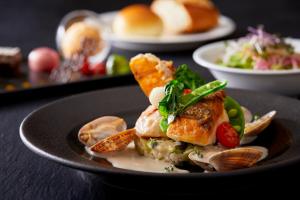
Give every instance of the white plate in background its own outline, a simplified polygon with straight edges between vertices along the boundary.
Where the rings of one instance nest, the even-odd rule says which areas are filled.
[[[229,18],[225,16],[221,15],[219,19],[219,25],[216,27],[208,31],[199,33],[187,34],[169,36],[151,37],[121,37],[114,34],[111,27],[115,16],[118,12],[114,11],[110,12],[99,14],[99,18],[101,23],[106,27],[103,34],[105,39],[111,42],[113,46],[124,49],[140,51],[152,51],[150,52],[159,51],[172,51],[185,50],[195,48],[200,44],[207,41],[216,39],[230,35],[236,28],[235,23]]]

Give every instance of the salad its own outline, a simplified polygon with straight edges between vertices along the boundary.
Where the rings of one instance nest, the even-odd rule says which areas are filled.
[[[226,44],[225,54],[223,56],[218,62],[220,64],[227,67],[246,69],[265,70],[275,70],[296,69],[300,69],[300,54],[295,52],[294,47],[288,43],[282,38],[274,34],[268,33],[264,30],[263,26],[259,26],[257,29],[250,27],[249,32],[246,36],[238,39],[234,41],[228,41]]]
[[[257,146],[248,146],[271,122],[277,111],[272,111],[261,117],[254,117],[248,109],[241,106],[237,100],[227,95],[224,89],[228,82],[217,80],[207,83],[196,73],[189,69],[188,65],[182,65],[175,68],[173,62],[161,60],[152,54],[140,54],[130,60],[130,68],[145,95],[149,98],[150,105],[143,111],[133,127],[128,129],[125,120],[116,116],[103,116],[92,121],[83,126],[79,131],[78,140],[85,145],[87,152],[94,156],[100,155],[106,158],[116,167],[139,170],[146,170],[147,167],[152,166],[151,170],[157,169],[157,165],[153,166],[155,163],[165,167],[166,172],[181,172],[184,163],[208,171],[227,171],[249,167],[254,165],[267,157],[268,151],[265,147]],[[134,144],[134,153],[126,154],[130,145]],[[165,163],[171,165],[166,167]]]

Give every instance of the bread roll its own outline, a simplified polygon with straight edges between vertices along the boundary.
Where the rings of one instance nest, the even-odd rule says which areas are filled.
[[[126,7],[121,10],[117,15],[114,20],[113,25],[113,29],[114,33],[120,36],[158,36],[162,33],[163,29],[163,24],[160,18],[153,12],[151,10],[149,6],[141,4],[135,4]]]
[[[74,55],[83,53],[87,55],[88,56],[92,56],[97,54],[101,49],[101,44],[102,40],[100,30],[95,26],[85,22],[77,22],[73,24],[66,30],[66,31],[64,36],[62,40],[62,51],[65,58],[70,58]]]
[[[163,21],[165,30],[164,30],[166,34],[173,34],[188,33],[205,31],[214,27],[218,24],[219,12],[212,3],[208,0],[156,0],[152,3],[151,7],[154,12],[161,17]]]

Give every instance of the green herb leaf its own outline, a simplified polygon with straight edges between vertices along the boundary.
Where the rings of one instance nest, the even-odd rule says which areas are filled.
[[[165,92],[166,94],[164,98],[159,102],[159,110],[161,115],[165,118],[166,118],[171,114],[175,114],[176,112],[177,106],[179,99],[183,92],[184,88],[184,84],[176,80],[171,80],[166,86]]]
[[[165,132],[166,134],[168,127],[168,123],[167,118],[163,117],[161,120],[159,126],[160,124],[160,128],[164,134]]]
[[[175,79],[180,82],[183,83],[185,88],[188,88],[193,90],[199,87],[205,83],[205,81],[196,73],[189,69],[187,65],[186,64],[182,64],[184,65],[179,66],[176,71],[175,74]]]

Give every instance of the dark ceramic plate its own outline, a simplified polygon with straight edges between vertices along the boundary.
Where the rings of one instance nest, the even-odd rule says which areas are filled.
[[[49,79],[49,74],[38,73],[34,73],[28,70],[28,66],[24,63],[23,63],[19,73],[14,76],[0,77],[0,94],[1,102],[11,102],[12,98],[15,102],[22,101],[26,99],[32,99],[42,97],[49,97],[54,96],[71,94],[105,88],[110,87],[118,86],[126,84],[127,85],[136,83],[136,82],[131,74],[111,76],[105,75],[101,76],[85,77],[81,77],[80,79],[69,82],[63,83],[53,81]],[[10,90],[6,89],[9,85]],[[26,82],[27,87],[24,86]]]
[[[249,108],[253,113],[262,114],[272,110],[277,110],[278,114],[270,126],[259,136],[254,145],[261,145],[267,147],[271,153],[267,159],[255,167],[228,172],[203,173],[199,172],[195,172],[187,174],[169,174],[149,173],[120,169],[112,167],[106,160],[100,159],[93,159],[85,153],[83,146],[77,141],[77,132],[82,125],[100,116],[107,115],[115,115],[124,118],[128,123],[129,128],[134,126],[135,121],[140,114],[146,107],[150,103],[137,86],[128,86],[113,89],[101,90],[73,96],[63,99],[47,105],[35,111],[25,118],[21,125],[20,130],[21,138],[25,145],[34,152],[44,157],[73,168],[79,169],[101,175],[104,181],[122,186],[137,188],[145,187],[145,185],[138,184],[141,179],[147,178],[150,180],[160,179],[159,184],[175,184],[169,180],[186,180],[190,183],[196,180],[202,179],[207,181],[229,177],[231,180],[236,177],[261,173],[291,165],[300,161],[300,120],[299,116],[300,110],[300,102],[290,98],[269,94],[239,90],[227,90],[227,93],[235,98],[243,105]],[[135,181],[127,182],[128,178]]]

